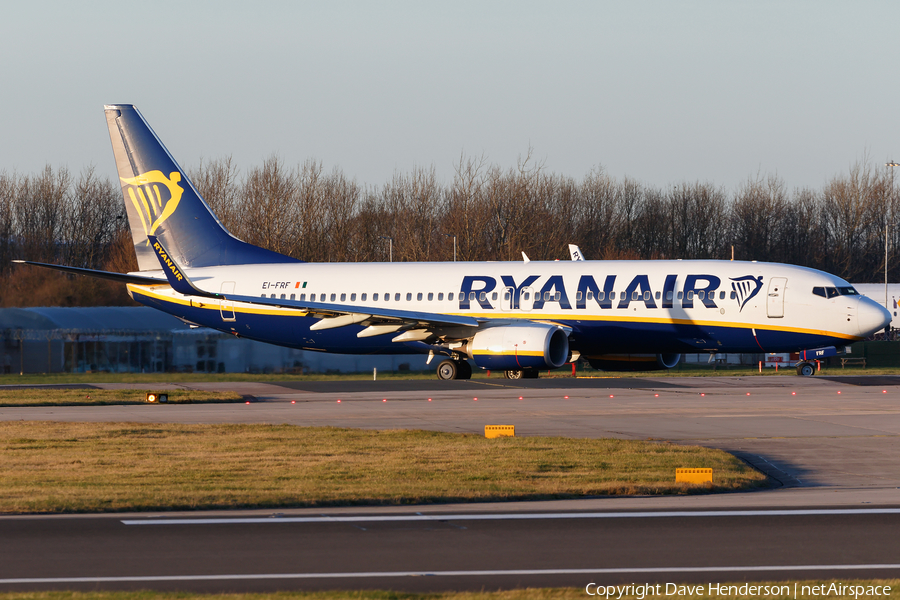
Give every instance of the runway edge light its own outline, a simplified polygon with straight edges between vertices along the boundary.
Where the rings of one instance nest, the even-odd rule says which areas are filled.
[[[710,468],[676,468],[675,483],[688,483],[697,484],[712,483],[712,476],[713,470]]]
[[[168,403],[168,397],[167,393],[151,392],[147,392],[146,397],[146,401],[149,403]]]
[[[485,425],[485,437],[489,439],[500,437],[515,437],[515,425]]]

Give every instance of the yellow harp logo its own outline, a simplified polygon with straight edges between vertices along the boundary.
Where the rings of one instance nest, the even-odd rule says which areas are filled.
[[[132,202],[139,216],[146,235],[154,235],[157,229],[176,209],[184,190],[179,184],[182,175],[176,171],[171,172],[168,178],[159,170],[154,170],[136,176],[132,178],[120,178],[123,183],[123,188]]]

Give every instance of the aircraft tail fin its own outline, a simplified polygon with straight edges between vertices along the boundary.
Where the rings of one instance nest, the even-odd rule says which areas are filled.
[[[243,242],[228,232],[219,221],[140,113],[133,105],[119,104],[104,107],[118,172],[140,271],[158,270],[160,265],[148,237],[157,236],[182,266],[193,267],[263,263],[301,262],[296,259]]]

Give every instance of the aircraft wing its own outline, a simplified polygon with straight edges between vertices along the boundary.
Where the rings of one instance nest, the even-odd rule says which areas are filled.
[[[284,308],[291,308],[303,311],[315,316],[322,316],[321,320],[309,329],[316,330],[327,329],[356,323],[376,321],[386,324],[421,325],[479,327],[479,319],[467,316],[402,310],[382,307],[338,304],[227,294],[216,295],[224,300]]]
[[[210,292],[198,288],[174,260],[156,236],[149,235],[148,239],[172,288],[176,291],[185,295],[206,297],[229,301],[295,309],[316,316],[321,316],[321,320],[311,326],[310,330],[324,330],[354,324],[362,324],[368,327],[357,335],[365,337],[390,333],[401,330],[418,329],[423,332],[413,338],[425,339],[433,334],[432,329],[452,327],[479,327],[479,321],[475,318],[458,315],[401,310],[389,308],[302,301]],[[402,340],[394,341],[407,341],[410,335]]]

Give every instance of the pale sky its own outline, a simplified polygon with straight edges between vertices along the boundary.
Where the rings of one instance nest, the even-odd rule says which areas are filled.
[[[102,108],[107,103],[135,103],[181,165],[190,169],[201,161],[231,155],[239,168],[250,168],[275,153],[291,166],[313,157],[363,184],[379,186],[417,166],[434,167],[442,183],[449,183],[461,153],[509,168],[531,148],[547,170],[580,179],[600,165],[613,177],[629,177],[658,188],[700,180],[734,189],[756,173],[779,175],[789,187],[820,187],[866,156],[877,166],[900,157],[900,41],[900,2],[673,2],[668,0],[615,2],[393,2],[124,2],[29,2],[5,3],[0,24],[0,171],[33,174],[48,164],[77,172],[89,165],[114,180],[114,164]]]

